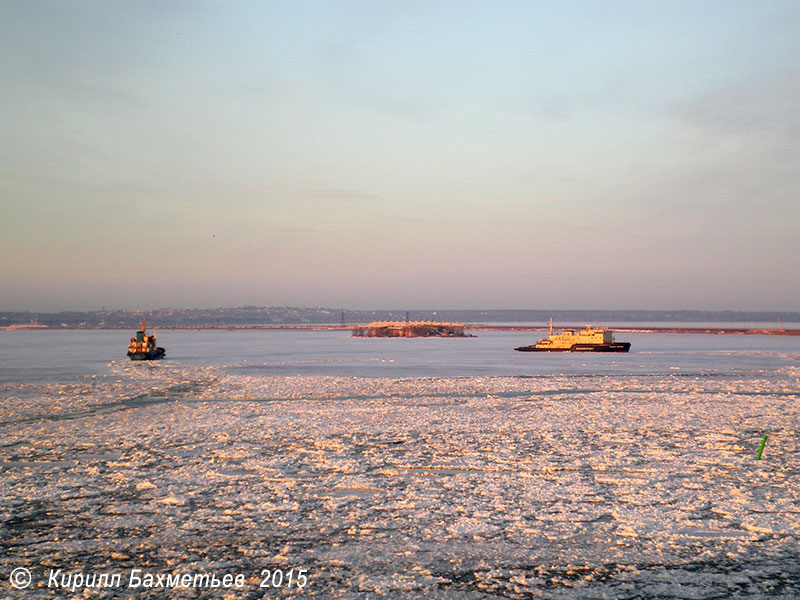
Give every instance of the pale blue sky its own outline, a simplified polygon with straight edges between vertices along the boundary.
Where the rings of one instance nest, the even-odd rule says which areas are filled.
[[[650,308],[799,310],[800,290],[800,2],[146,2],[126,2],[3,2],[0,26],[0,281],[0,310],[38,310],[231,306],[254,304],[374,308]]]

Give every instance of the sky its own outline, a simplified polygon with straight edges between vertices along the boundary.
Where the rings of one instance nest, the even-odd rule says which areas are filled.
[[[419,1],[80,1],[1,0],[0,55],[0,312],[265,305],[373,309],[641,309],[800,310],[800,2],[742,1],[521,2]]]

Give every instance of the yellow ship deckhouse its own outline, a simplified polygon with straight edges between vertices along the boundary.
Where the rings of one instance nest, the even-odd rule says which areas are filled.
[[[630,348],[630,342],[616,342],[611,331],[597,327],[588,326],[577,333],[573,330],[565,330],[558,334],[553,334],[552,319],[550,319],[550,335],[534,345],[514,348],[518,351],[580,352],[628,352]]]

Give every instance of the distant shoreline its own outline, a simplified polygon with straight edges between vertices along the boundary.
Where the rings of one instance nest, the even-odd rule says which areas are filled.
[[[738,335],[769,335],[800,336],[800,329],[747,328],[715,327],[680,327],[658,326],[621,326],[607,327],[607,329],[617,333],[656,333],[689,334]],[[549,331],[549,326],[487,325],[474,324],[476,325],[466,325],[466,329],[490,331]],[[558,326],[558,330],[569,329],[579,331],[584,326]]]
[[[658,333],[681,334],[738,335],[800,336],[800,329],[716,327],[680,327],[636,325],[634,326],[616,326],[606,328],[617,333]],[[154,329],[174,331],[186,330],[191,331],[222,330],[315,331],[351,331],[364,325],[287,324],[266,325],[213,325],[155,326]],[[543,332],[550,330],[548,325],[507,325],[472,323],[465,323],[465,329],[471,331]],[[96,327],[65,326],[57,327],[38,325],[13,325],[0,328],[5,331],[26,330],[44,330],[48,331],[75,330],[128,330],[129,327],[116,326],[106,327]],[[583,326],[560,325],[556,328],[560,331],[565,329],[580,330]]]

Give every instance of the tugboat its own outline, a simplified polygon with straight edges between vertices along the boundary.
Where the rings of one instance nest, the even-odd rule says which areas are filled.
[[[140,325],[141,329],[136,332],[136,337],[131,338],[127,354],[131,360],[157,360],[165,357],[165,348],[156,346],[156,335],[146,335],[146,321],[143,320]]]
[[[523,346],[515,348],[516,351],[529,352],[628,352],[631,346],[630,342],[616,342],[611,332],[597,327],[593,328],[588,326],[576,334],[573,330],[566,330],[559,334],[553,335],[553,327],[551,318],[549,336],[535,345]]]

